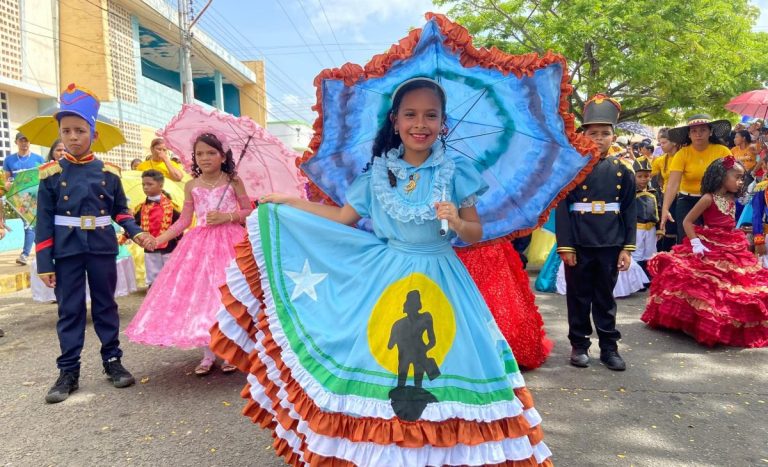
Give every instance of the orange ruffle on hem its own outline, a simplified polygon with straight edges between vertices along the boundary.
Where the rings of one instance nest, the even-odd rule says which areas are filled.
[[[471,446],[486,442],[527,436],[531,445],[536,445],[544,438],[540,424],[532,428],[523,414],[510,418],[488,422],[480,422],[457,419],[435,422],[424,421],[408,422],[395,418],[386,420],[369,417],[357,417],[322,411],[304,392],[281,359],[281,349],[272,337],[263,304],[254,321],[245,306],[234,298],[225,284],[221,289],[226,309],[244,330],[254,339],[259,330],[263,333],[262,344],[278,370],[289,402],[313,432],[330,437],[342,437],[354,442],[371,442],[383,445],[394,444],[404,448],[417,448],[425,446],[448,447],[463,444]],[[242,412],[259,426],[273,430],[275,452],[291,465],[303,465],[300,458],[286,442],[274,433],[276,423],[293,432],[301,441],[305,460],[311,465],[354,465],[343,460],[320,456],[307,450],[304,435],[298,432],[298,421],[290,416],[289,411],[280,405],[279,387],[267,377],[267,367],[255,350],[249,355],[222,333],[217,324],[211,330],[211,349],[219,356],[226,359],[255,377],[271,402],[275,416],[261,407],[251,398],[250,385],[246,385],[240,395],[248,401]],[[249,241],[243,241],[235,246],[237,262],[256,298],[263,300],[259,271]],[[514,390],[524,409],[533,408],[533,398],[527,388],[519,388]],[[533,455],[530,459],[499,464],[513,466],[538,466]],[[543,465],[552,465],[548,458]]]
[[[571,182],[558,194],[541,214],[535,227],[514,232],[506,236],[475,245],[490,244],[528,235],[547,221],[550,212],[569,192],[583,181],[600,158],[599,150],[591,140],[576,132],[575,118],[569,111],[570,106],[569,97],[573,91],[564,56],[549,51],[543,56],[533,53],[521,55],[510,55],[496,48],[475,48],[472,43],[472,38],[467,29],[443,15],[434,13],[425,14],[427,21],[434,19],[445,38],[444,44],[459,55],[461,64],[466,67],[479,66],[484,68],[497,70],[505,75],[512,74],[518,77],[531,76],[536,71],[556,63],[561,65],[563,72],[560,88],[560,101],[558,110],[564,122],[564,129],[569,141],[577,151],[591,159],[588,163]],[[360,81],[385,75],[395,63],[411,57],[421,36],[422,28],[413,30],[385,53],[376,55],[363,67],[356,64],[348,63],[339,68],[327,69],[320,72],[314,80],[317,102],[312,108],[319,114],[313,125],[314,133],[307,150],[296,162],[298,166],[311,159],[319,149],[323,133],[322,85],[324,80],[341,80],[347,86],[351,86]],[[310,200],[336,205],[328,195],[310,180],[308,184],[308,196]]]

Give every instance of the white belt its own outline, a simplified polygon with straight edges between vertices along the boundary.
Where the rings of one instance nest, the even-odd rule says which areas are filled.
[[[678,191],[679,196],[680,195],[694,197],[699,197],[699,199],[702,195],[697,193],[697,194],[687,192],[683,191]]]
[[[594,214],[604,214],[610,211],[614,211],[618,213],[620,209],[620,203],[606,203],[602,201],[595,201],[590,203],[573,203],[569,208],[570,211],[582,212],[586,212]]]
[[[87,216],[73,217],[69,216],[55,215],[54,220],[54,225],[61,226],[78,227],[84,230],[94,230],[98,227],[105,227],[111,225],[112,220],[110,216]]]

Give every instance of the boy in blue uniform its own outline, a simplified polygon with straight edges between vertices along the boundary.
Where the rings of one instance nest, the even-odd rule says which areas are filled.
[[[568,312],[569,336],[572,347],[570,363],[578,367],[589,367],[590,360],[588,352],[592,330],[590,315],[594,322],[599,340],[600,359],[610,370],[623,371],[627,367],[618,352],[618,341],[622,336],[616,328],[616,304],[613,294],[619,271],[627,271],[631,263],[631,254],[635,249],[636,225],[635,190],[635,177],[631,170],[616,157],[607,155],[616,138],[614,130],[621,108],[618,102],[599,93],[585,104],[582,127],[586,136],[594,141],[601,153],[601,158],[583,182],[569,193],[556,207],[556,224],[557,250],[564,263],[567,288],[566,296]]]
[[[768,179],[758,184],[755,188],[752,200],[753,215],[752,220],[752,230],[756,254],[761,258],[761,263],[764,268],[768,269],[768,254],[766,250],[765,239],[766,230],[768,230]]]
[[[90,149],[92,143],[98,136],[94,128],[99,107],[99,100],[88,91],[71,84],[61,95],[61,107],[55,116],[59,123],[60,138],[69,152],[64,158],[41,166],[36,231],[38,241],[36,249],[38,274],[47,286],[54,287],[58,303],[57,332],[62,353],[56,360],[61,374],[46,396],[47,403],[62,402],[78,387],[80,360],[86,323],[85,283],[86,275],[90,289],[92,316],[95,330],[102,344],[101,351],[104,371],[115,387],[122,388],[134,384],[134,378],[121,364],[122,352],[119,347],[119,317],[114,295],[116,284],[116,258],[118,247],[112,219],[142,246],[146,237],[129,212],[125,195],[121,184],[119,168],[96,159]]]

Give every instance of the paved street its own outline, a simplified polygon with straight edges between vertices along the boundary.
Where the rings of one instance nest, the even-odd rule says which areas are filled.
[[[7,335],[0,339],[0,465],[26,466],[65,465],[282,466],[270,450],[270,437],[241,415],[243,377],[217,372],[202,380],[191,373],[201,352],[143,347],[124,342],[124,363],[142,383],[122,391],[109,386],[101,372],[97,338],[89,324],[79,390],[63,404],[47,406],[42,398],[56,377],[55,358],[59,349],[55,335],[56,305],[31,303],[28,290],[0,297],[0,326]],[[556,342],[554,352],[543,368],[525,374],[544,419],[545,436],[559,466],[615,465],[620,466],[768,466],[768,350],[705,349],[683,335],[650,330],[639,319],[645,300],[645,294],[620,301],[620,329],[624,335],[621,350],[630,367],[625,373],[614,373],[597,363],[587,370],[570,367],[566,361],[569,350],[566,335],[564,298],[540,293],[537,297],[550,335]],[[119,299],[123,328],[135,313],[144,295],[140,293]]]

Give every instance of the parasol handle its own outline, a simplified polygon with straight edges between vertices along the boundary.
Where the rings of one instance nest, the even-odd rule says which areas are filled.
[[[247,140],[236,163],[236,169],[240,164],[253,137],[253,135],[249,135]],[[218,210],[226,194],[228,188],[232,181],[229,178],[225,189],[222,193],[221,197],[216,206],[216,210]]]

